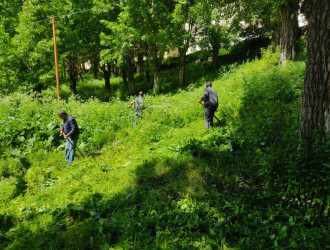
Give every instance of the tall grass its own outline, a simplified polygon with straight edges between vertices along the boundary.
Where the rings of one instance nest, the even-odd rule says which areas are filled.
[[[304,71],[304,63],[294,62],[280,68],[276,67],[277,55],[265,50],[262,60],[256,60],[220,70],[217,76],[208,74],[192,83],[186,88],[154,97],[146,95],[148,105],[165,105],[159,108],[146,108],[137,128],[133,129],[133,111],[128,108],[129,101],[114,98],[109,102],[103,102],[96,98],[82,99],[69,98],[59,104],[54,100],[52,90],[42,96],[33,94],[17,93],[0,99],[1,176],[0,221],[1,248],[13,249],[83,249],[200,248],[204,249],[221,248],[265,249],[274,248],[325,248],[329,237],[327,229],[329,202],[324,199],[324,194],[317,197],[321,205],[313,197],[301,198],[301,193],[287,195],[284,183],[292,183],[286,168],[295,171],[299,166],[294,149],[297,145],[296,137],[300,95]],[[64,109],[76,118],[81,130],[78,146],[85,156],[78,155],[71,168],[65,168],[63,142],[56,135],[50,136],[60,123],[56,115],[58,109]],[[203,92],[203,82],[213,78],[213,85],[219,96],[219,108],[216,114],[220,120],[213,129],[204,130],[203,109],[197,102]],[[86,88],[99,82],[85,83]],[[328,180],[316,179],[321,185]],[[322,165],[329,159],[323,156]],[[164,107],[170,102],[171,108]],[[282,179],[277,174],[285,174]]]

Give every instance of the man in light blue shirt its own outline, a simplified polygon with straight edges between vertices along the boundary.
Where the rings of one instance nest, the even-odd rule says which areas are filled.
[[[139,96],[137,97],[130,103],[129,108],[131,108],[134,103],[134,123],[133,128],[135,128],[137,124],[137,121],[138,117],[142,118],[142,112],[146,105],[145,104],[145,100],[143,96],[143,92],[141,91],[139,92]]]

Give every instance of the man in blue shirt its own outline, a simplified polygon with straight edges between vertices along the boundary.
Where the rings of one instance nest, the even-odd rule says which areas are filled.
[[[77,143],[79,136],[79,129],[76,121],[75,118],[67,114],[65,110],[61,110],[56,114],[60,117],[59,118],[63,120],[63,124],[60,130],[60,136],[64,135],[62,136],[66,139],[65,156],[65,160],[69,162],[68,163],[67,167],[69,167],[72,163],[74,159]]]
[[[218,107],[218,96],[216,91],[212,88],[212,83],[207,81],[205,90],[204,91],[203,97],[199,100],[198,101],[200,104],[203,100],[204,101],[204,105],[205,113],[204,117],[205,121],[205,128],[213,127],[213,120],[214,114]]]

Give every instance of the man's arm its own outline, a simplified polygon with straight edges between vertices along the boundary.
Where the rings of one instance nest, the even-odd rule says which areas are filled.
[[[130,103],[128,107],[131,108],[134,103],[135,103],[135,99],[133,99],[131,103]]]
[[[209,96],[209,94],[207,90],[205,88],[204,92],[203,97],[200,99],[205,102],[206,101],[208,100]]]
[[[198,101],[200,104],[203,100],[204,102],[208,100],[209,96],[209,94],[207,90],[205,88],[204,93],[201,99],[198,100]]]
[[[60,129],[60,133],[59,136],[60,136],[64,135],[63,128],[61,125],[60,127],[59,131]]]

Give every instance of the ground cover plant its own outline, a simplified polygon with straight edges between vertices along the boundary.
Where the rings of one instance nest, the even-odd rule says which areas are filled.
[[[148,94],[145,99],[149,105],[161,105],[172,104],[171,108],[147,108],[136,129],[133,129],[133,111],[127,108],[130,101],[112,97],[110,102],[96,98],[69,98],[58,105],[53,89],[41,94],[17,92],[0,98],[0,190],[0,247],[6,249],[179,249],[183,248],[264,249],[326,249],[329,245],[329,177],[328,173],[330,144],[325,143],[311,154],[306,154],[304,146],[299,144],[297,134],[300,99],[305,66],[304,62],[291,62],[281,67],[277,67],[278,53],[265,51],[262,58],[207,74],[186,87],[154,97]],[[55,132],[60,123],[55,113],[60,109],[65,109],[77,119],[81,132],[78,146],[83,155],[78,155],[71,168],[65,168],[63,143]],[[213,129],[204,130],[203,109],[197,102],[203,91],[203,84],[211,79],[219,97],[219,109],[216,115],[220,120]],[[192,72],[200,66],[191,64]]]

